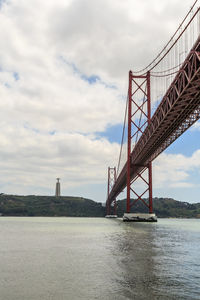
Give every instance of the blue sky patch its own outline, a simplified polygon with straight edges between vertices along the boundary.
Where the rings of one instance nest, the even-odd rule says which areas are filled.
[[[96,75],[92,75],[88,77],[85,75],[81,75],[81,78],[86,81],[90,83],[90,84],[94,84],[95,83],[98,81],[100,81],[100,77]]]
[[[35,133],[40,133],[40,131],[38,129],[34,128],[33,128],[27,123],[26,123],[22,126],[26,129],[32,131]]]
[[[90,84],[93,84],[100,80],[100,77],[96,75],[87,76],[87,75],[81,72],[75,64],[68,61],[62,56],[60,56],[60,59],[66,64],[70,67],[71,67],[75,74],[77,74],[82,80],[86,81]]]
[[[74,63],[68,61],[62,56],[59,57],[59,58],[62,62],[66,64],[70,67],[71,67],[75,74],[76,74],[83,80],[87,82],[92,85],[93,84],[99,83],[103,85],[107,88],[113,89],[117,89],[117,87],[115,85],[106,83],[107,82],[102,81],[100,77],[98,75],[94,74],[88,76],[81,71]]]
[[[186,156],[190,156],[198,149],[200,149],[200,131],[196,130],[197,131],[188,129],[185,133],[184,133],[171,145],[165,150],[165,153],[175,154],[180,153]]]
[[[7,83],[4,84],[5,86],[6,87],[9,89],[12,87]]]
[[[18,81],[20,78],[18,73],[17,72],[13,72],[13,76],[16,81]]]
[[[116,124],[118,125],[113,125],[108,127],[104,132],[99,132],[96,134],[100,137],[103,137],[107,139],[112,143],[115,142],[119,144],[121,144],[122,133],[123,129],[123,124]],[[126,138],[127,134],[125,131],[125,136]]]
[[[0,9],[1,9],[3,5],[6,1],[7,0],[0,0]]]
[[[52,131],[50,131],[49,134],[51,135],[55,135],[56,133],[56,131],[54,130]]]

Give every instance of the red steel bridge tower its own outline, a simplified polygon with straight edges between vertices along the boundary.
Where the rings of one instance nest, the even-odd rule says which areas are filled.
[[[126,195],[127,193],[126,202],[126,212],[130,217],[131,209],[139,200],[147,207],[148,211],[148,217],[153,217],[152,192],[152,162],[148,162],[147,164],[134,165],[132,157],[132,151],[137,142],[143,133],[145,129],[150,122],[151,118],[151,102],[150,79],[150,72],[148,72],[142,76],[138,75],[133,75],[132,71],[129,72],[128,105],[128,128],[127,151],[127,162],[124,167],[126,175]],[[116,182],[116,168],[112,168],[108,167],[108,200],[111,191],[113,187]],[[111,202],[107,201],[107,215],[111,215]],[[139,193],[135,187],[137,180],[143,183],[141,186]],[[116,198],[113,200],[114,204],[114,215],[116,215]],[[135,217],[140,217],[140,221],[145,216],[140,214]],[[132,175],[134,169],[137,171],[133,179]],[[144,201],[144,196],[148,197]],[[132,197],[135,200],[131,200]]]
[[[141,76],[133,75],[131,70],[129,73],[128,105],[128,130],[127,153],[127,199],[126,212],[129,213],[131,212],[131,207],[135,205],[140,199],[147,208],[150,214],[154,213],[153,212],[152,201],[152,163],[142,164],[136,167],[142,167],[142,170],[138,169],[135,178],[131,179],[131,168],[135,169],[135,165],[132,161],[132,151],[139,138],[143,133],[146,127],[150,123],[151,117],[151,103],[150,80],[150,72],[148,72],[144,75]],[[142,192],[138,193],[134,187],[134,185],[139,178],[144,184]],[[139,93],[142,100],[139,105],[135,99]],[[136,199],[131,202],[131,191]],[[146,201],[142,198],[148,193],[148,201]],[[147,171],[146,178],[143,175],[145,171]],[[135,116],[139,114],[139,119]]]

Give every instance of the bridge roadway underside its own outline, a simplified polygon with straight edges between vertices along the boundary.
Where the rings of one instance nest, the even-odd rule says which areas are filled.
[[[172,83],[168,89],[161,102],[144,131],[138,142],[135,146],[131,154],[131,180],[135,179],[138,173],[142,172],[147,166],[148,162],[152,161],[171,144],[183,133],[200,118],[200,37],[199,37],[191,50]],[[127,162],[118,177],[109,195],[108,200],[111,203],[126,186],[126,182]]]

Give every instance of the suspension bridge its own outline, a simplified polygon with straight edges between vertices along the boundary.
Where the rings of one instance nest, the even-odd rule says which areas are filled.
[[[169,41],[162,50],[150,64],[143,69],[135,72],[129,71],[129,85],[125,112],[123,132],[118,164],[117,168],[113,167],[108,167],[108,189],[106,205],[107,212],[107,216],[111,216],[116,215],[116,198],[126,187],[126,210],[124,216],[124,221],[157,221],[156,217],[153,212],[152,193],[152,161],[160,154],[200,118],[200,7],[198,7],[196,0],[193,5],[176,31]],[[134,206],[138,201],[142,201],[147,210],[147,214],[138,214],[134,213]]]

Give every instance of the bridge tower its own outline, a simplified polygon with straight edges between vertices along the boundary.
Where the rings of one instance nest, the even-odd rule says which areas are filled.
[[[107,194],[109,197],[110,192],[112,189],[116,181],[116,167],[108,167],[108,181]],[[116,206],[116,197],[112,203],[109,201],[106,202],[106,208],[107,216],[105,217],[117,217],[116,212],[117,207]]]
[[[134,158],[132,155],[132,151],[134,147],[150,122],[151,118],[151,102],[150,79],[150,74],[149,70],[146,74],[140,75],[133,75],[132,71],[129,72],[128,106],[128,130],[127,153],[127,195],[126,212],[124,215],[124,220],[126,221],[139,219],[151,220],[154,216],[153,212],[152,193],[152,162],[145,163],[145,161],[139,165],[134,165],[132,162]],[[148,209],[149,214],[131,214],[131,208],[140,200]],[[140,183],[142,183],[142,188],[140,188],[140,192],[136,192],[136,181],[140,179]],[[135,168],[138,170],[134,178],[131,177],[131,169]],[[132,196],[135,200],[131,201],[131,193],[134,196]],[[146,195],[148,200],[143,200]]]

